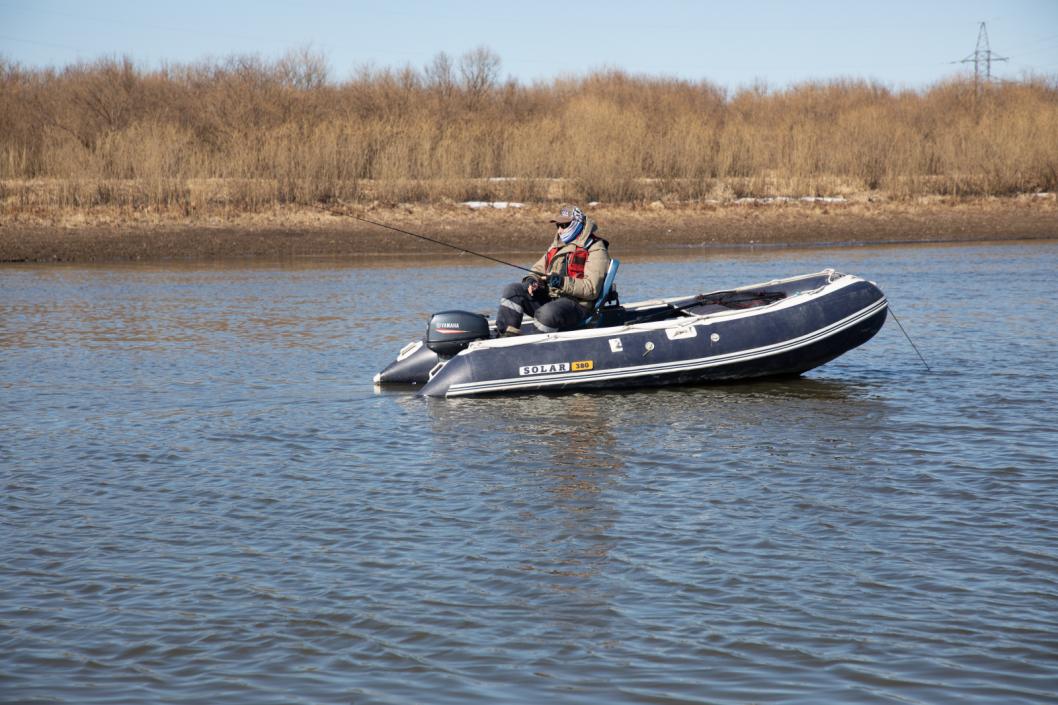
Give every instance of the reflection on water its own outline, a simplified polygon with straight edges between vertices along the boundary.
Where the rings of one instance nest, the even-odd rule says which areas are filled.
[[[934,369],[928,374],[894,325],[866,345],[798,380],[631,391],[427,400],[406,391],[374,393],[370,378],[408,341],[421,335],[431,309],[492,310],[507,272],[459,259],[427,262],[398,274],[417,285],[415,297],[393,285],[394,263],[274,263],[250,266],[11,267],[0,270],[0,473],[5,492],[0,518],[7,530],[0,553],[0,688],[11,702],[524,702],[1048,702],[1053,700],[1058,482],[1052,402],[1058,387],[1053,243],[702,253],[668,260],[622,257],[623,299],[714,290],[833,266],[878,281]]]
[[[450,404],[426,404],[438,464],[470,454],[475,456],[483,446],[491,450],[482,472],[492,471],[492,480],[503,497],[517,496],[517,505],[489,508],[490,528],[511,542],[520,571],[537,572],[563,579],[548,585],[549,589],[581,593],[597,590],[592,580],[601,573],[613,543],[611,531],[616,507],[607,494],[621,478],[623,462],[614,451],[613,422],[605,396],[577,394],[546,397],[512,397],[498,409],[486,399],[459,399]],[[502,467],[514,471],[497,473]],[[597,594],[595,602],[605,599]]]

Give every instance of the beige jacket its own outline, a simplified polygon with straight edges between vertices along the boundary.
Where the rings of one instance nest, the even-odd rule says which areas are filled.
[[[546,278],[550,274],[560,274],[564,276],[562,286],[548,290],[552,299],[562,296],[574,299],[589,312],[600,294],[611,259],[608,253],[606,241],[595,235],[597,224],[590,219],[586,219],[584,230],[579,237],[565,245],[557,235],[550,248],[559,248],[548,267],[546,253],[531,267],[532,271]],[[583,278],[573,278],[565,275],[567,257],[571,256],[577,246],[583,247],[589,239],[594,239],[588,249],[588,258],[585,265]]]

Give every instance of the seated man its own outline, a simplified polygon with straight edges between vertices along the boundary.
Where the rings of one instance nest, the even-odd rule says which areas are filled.
[[[596,235],[597,225],[576,206],[564,205],[552,221],[556,227],[556,235],[551,247],[531,268],[533,274],[524,278],[521,283],[510,284],[503,291],[496,319],[498,335],[519,335],[523,315],[527,313],[535,318],[535,327],[540,333],[577,329],[590,313],[602,289],[610,261],[608,242]]]

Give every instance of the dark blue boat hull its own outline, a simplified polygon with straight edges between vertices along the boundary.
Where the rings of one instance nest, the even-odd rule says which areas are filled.
[[[629,323],[591,330],[480,341],[448,360],[441,360],[423,346],[404,358],[408,380],[413,383],[428,378],[420,393],[427,396],[455,396],[477,394],[695,384],[802,374],[868,341],[883,325],[888,311],[884,294],[871,282],[830,271],[757,286],[782,295],[782,300],[741,310],[710,306],[693,312],[679,311],[662,320],[640,313],[628,316]],[[682,300],[668,300],[659,310],[678,309]],[[650,311],[649,303],[636,310]]]

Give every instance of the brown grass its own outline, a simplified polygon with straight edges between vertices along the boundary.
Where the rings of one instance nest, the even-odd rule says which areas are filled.
[[[483,48],[456,61],[441,55],[423,70],[364,70],[348,81],[328,81],[324,58],[302,51],[271,63],[251,56],[145,71],[128,59],[106,59],[54,69],[29,69],[0,60],[0,217],[12,218],[38,209],[110,207],[123,211],[162,211],[191,219],[332,203],[439,203],[478,200],[704,203],[746,196],[876,194],[899,201],[929,195],[985,197],[1058,190],[1058,83],[1045,79],[986,85],[978,92],[968,80],[949,80],[922,91],[899,90],[855,80],[803,84],[780,90],[748,89],[730,94],[710,83],[632,76],[615,70],[533,85],[498,82],[498,57]]]

